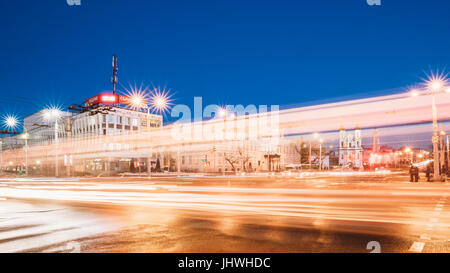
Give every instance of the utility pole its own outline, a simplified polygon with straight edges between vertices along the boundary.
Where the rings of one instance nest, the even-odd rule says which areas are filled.
[[[445,133],[443,133],[442,128],[442,123],[440,126],[440,168],[444,169],[445,161],[445,147],[443,141],[443,137]]]
[[[67,116],[65,125],[66,139],[69,141],[66,143],[70,143],[71,148],[70,151],[66,156],[67,160],[66,161],[66,174],[69,178],[71,175],[71,168],[73,163],[72,160],[72,156],[70,152],[72,152],[73,146],[71,139],[71,128],[72,124],[71,123],[71,119],[68,117]]]
[[[436,103],[435,92],[433,89],[432,96],[432,107],[433,127],[433,135],[432,139],[433,147],[434,170],[434,181],[439,181],[440,179],[439,158],[439,146],[438,148],[439,140],[439,135],[437,117],[437,110]]]
[[[149,142],[149,154],[147,158],[147,169],[148,177],[151,178],[151,168],[152,162],[151,164],[152,154],[152,149],[150,135],[151,137],[150,126],[150,107],[147,102],[146,104],[147,110],[146,122],[148,138]]]
[[[180,177],[181,173],[181,168],[180,153],[181,153],[180,148],[180,143],[177,147],[177,176]]]
[[[309,142],[309,168],[312,169],[312,144],[310,139]]]
[[[25,141],[25,169],[26,175],[27,177],[29,173],[28,172],[28,142],[29,136],[27,132],[27,130],[28,129],[24,128],[24,135],[23,133],[22,137]]]
[[[0,139],[0,173],[2,173],[3,167],[3,148],[2,150],[3,143],[1,137]]]
[[[319,171],[323,170],[322,169],[322,145],[323,141],[321,140],[320,139],[319,154]]]
[[[118,67],[117,66],[117,56],[113,55],[112,65],[113,67],[112,86],[113,84],[113,92],[114,96],[116,92],[116,84],[118,83],[117,76]]]
[[[449,136],[447,133],[446,137],[447,143],[447,171],[450,166],[450,145],[449,140]]]
[[[301,167],[302,163],[302,150],[303,142],[302,144],[303,140],[301,136],[299,142],[299,152],[298,150],[299,156],[299,167]],[[299,169],[300,171],[300,168]]]
[[[59,140],[58,139],[58,119],[56,119],[55,122],[55,128],[54,132],[55,142],[55,177],[58,177],[59,175],[58,164],[59,166],[58,157],[59,149],[57,145],[58,145]]]
[[[226,170],[225,172],[226,162],[226,154],[224,150],[223,155],[222,168],[223,176],[226,176]]]

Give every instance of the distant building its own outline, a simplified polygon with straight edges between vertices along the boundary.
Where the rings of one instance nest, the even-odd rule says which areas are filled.
[[[362,166],[362,152],[363,152],[361,136],[361,129],[357,126],[353,131],[349,132],[346,131],[345,128],[340,128],[339,137],[339,165],[344,166],[359,168]]]
[[[57,121],[46,119],[47,110],[42,110],[24,118],[24,131],[29,134],[28,147],[44,146],[56,143],[65,143],[72,140],[79,141],[76,143],[81,143],[86,140],[91,141],[95,138],[99,145],[109,152],[108,157],[104,157],[94,153],[75,160],[69,152],[62,152],[58,165],[63,165],[77,173],[112,171],[128,171],[133,168],[132,164],[145,167],[149,164],[156,165],[157,157],[162,159],[162,155],[143,153],[138,153],[131,149],[131,145],[119,143],[101,143],[102,136],[115,136],[137,134],[148,131],[154,128],[163,127],[163,116],[133,109],[127,104],[129,97],[114,94],[104,93],[86,100],[85,105],[75,107],[76,109],[68,108],[77,112],[60,111]],[[17,136],[12,136],[0,139],[1,151],[23,148],[26,143]],[[37,172],[41,168],[50,169],[55,166],[47,162],[35,167]],[[13,162],[17,165],[24,164],[23,162]],[[33,161],[30,165],[37,163]]]
[[[372,152],[374,153],[378,153],[380,150],[380,145],[379,134],[378,129],[375,129],[373,133],[372,144]]]
[[[55,121],[51,122],[46,120],[44,115],[46,110],[42,110],[28,116],[24,118],[24,129],[29,135],[30,139],[28,141],[29,146],[38,145],[47,145],[53,143],[55,139],[55,131],[58,135],[59,138],[64,138],[65,136],[63,128],[64,128],[64,122],[67,118],[71,118],[73,114],[69,112],[65,112],[61,111],[61,116],[59,124],[57,129],[55,130]]]
[[[66,123],[67,131],[71,133],[71,137],[75,138],[105,135],[127,135],[133,132],[139,132],[148,128],[154,128],[161,127],[163,123],[162,116],[160,115],[149,114],[142,112],[117,106],[111,107],[101,107],[92,112],[90,111],[74,115],[70,120],[70,125]]]

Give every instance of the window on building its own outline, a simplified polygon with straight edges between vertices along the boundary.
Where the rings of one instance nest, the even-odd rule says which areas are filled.
[[[108,115],[108,122],[110,123],[114,123],[114,116],[112,115]]]
[[[117,116],[117,123],[120,124],[122,123],[122,117],[121,116]]]

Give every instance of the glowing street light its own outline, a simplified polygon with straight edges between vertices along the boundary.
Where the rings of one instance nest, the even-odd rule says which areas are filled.
[[[439,91],[443,86],[443,80],[439,79],[436,79],[432,80],[429,84],[429,85],[433,91]]]
[[[165,98],[161,97],[157,97],[157,99],[156,97],[154,101],[153,104],[154,102],[154,107],[157,109],[162,110],[166,108],[166,106],[167,102]]]
[[[223,108],[220,108],[218,112],[219,117],[223,118],[226,117],[227,113],[227,110]]]
[[[409,92],[411,92],[411,96],[414,97],[420,96],[419,95],[419,91],[416,89],[414,89]]]
[[[61,119],[63,115],[63,112],[57,107],[50,107],[43,110],[43,119],[48,122],[54,122],[54,142],[56,145],[59,141],[58,134],[59,131],[58,124],[59,119]],[[56,150],[55,159],[55,176],[58,177],[59,175],[58,153],[58,149],[55,145]]]
[[[2,122],[5,127],[9,130],[12,130],[16,128],[19,124],[18,118],[16,116],[10,115],[6,115],[8,116],[4,117]]]
[[[25,132],[20,135],[19,134],[19,139],[24,140],[25,142],[25,172],[28,177],[28,140],[30,139],[30,135],[27,132],[25,128]]]
[[[130,103],[132,107],[137,108],[144,108],[146,106],[144,97],[140,95],[137,94],[130,97]]]
[[[19,122],[17,117],[13,115],[8,115],[4,117],[1,123],[3,123],[3,126],[7,128],[7,130],[12,131],[19,125]],[[3,152],[2,147],[3,145],[1,137],[0,140],[0,169],[3,162]]]
[[[320,145],[319,143],[319,169],[321,172],[322,168],[322,145],[324,141],[325,140],[321,139],[319,141]]]
[[[437,119],[436,95],[436,93],[440,93],[447,82],[447,75],[443,73],[431,73],[426,83],[427,87],[431,91],[432,95],[432,106],[433,128],[433,135],[432,140],[434,157],[433,155],[434,163],[434,180],[439,182],[440,178],[439,147],[438,148],[439,142],[439,131]]]
[[[170,90],[164,90],[166,89],[161,90],[160,88],[155,88],[152,93],[150,97],[150,107],[157,112],[161,114],[165,112],[170,109],[171,104],[172,106],[172,101],[171,99],[172,95],[170,94]]]
[[[312,143],[310,138],[309,140],[309,165],[311,169],[312,167]],[[317,139],[320,137],[319,133],[314,133],[313,136],[316,140]]]
[[[43,110],[43,118],[44,120],[49,122],[54,121],[56,122],[58,120],[62,117],[62,112],[59,108],[55,107],[50,107],[52,108],[47,108]]]
[[[130,106],[136,109],[147,109],[147,128],[150,128],[150,111],[153,110],[160,114],[165,112],[169,109],[171,104],[170,95],[168,90],[161,90],[160,88],[156,88],[151,91],[147,88],[142,88],[142,86],[139,88],[131,86],[131,90],[128,95],[130,99],[129,102]],[[150,147],[149,155],[147,162],[148,176],[151,177],[151,160],[152,148]]]

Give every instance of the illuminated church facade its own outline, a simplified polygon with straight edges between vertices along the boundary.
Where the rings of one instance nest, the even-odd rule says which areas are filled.
[[[341,127],[339,133],[339,165],[344,166],[356,168],[362,168],[362,162],[363,152],[361,134],[361,130],[358,125],[353,131],[346,131],[345,128]]]

